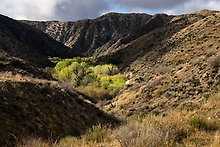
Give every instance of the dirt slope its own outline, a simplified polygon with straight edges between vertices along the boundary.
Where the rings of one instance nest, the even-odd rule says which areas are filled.
[[[138,113],[145,114],[149,112],[157,114],[165,114],[169,110],[192,108],[196,105],[196,103],[214,93],[218,92],[219,88],[220,46],[220,13],[213,11],[207,11],[203,10],[195,13],[173,17],[168,23],[157,29],[152,31],[137,39],[129,43],[121,45],[114,50],[116,51],[100,59],[105,62],[107,58],[117,60],[117,62],[130,78],[127,87],[113,100],[112,104],[106,107],[107,110],[125,115],[129,115]]]

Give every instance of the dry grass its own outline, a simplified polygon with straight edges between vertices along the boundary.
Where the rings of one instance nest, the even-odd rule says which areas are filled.
[[[126,123],[119,127],[115,129],[99,126],[94,126],[83,135],[79,138],[75,137],[66,137],[55,143],[51,146],[57,147],[82,147],[80,146],[89,147],[101,147],[105,146],[120,147],[138,147],[147,146],[156,147],[160,146],[162,147],[185,146],[205,146],[216,147],[220,146],[220,125],[219,118],[213,115],[220,109],[219,93],[210,97],[209,99],[202,102],[200,107],[192,111],[184,110],[170,112],[165,116],[156,116],[152,115],[142,116],[132,116],[128,119]],[[51,145],[50,142],[45,142],[39,139],[32,140],[26,140],[25,145],[30,146],[39,146],[46,147]]]

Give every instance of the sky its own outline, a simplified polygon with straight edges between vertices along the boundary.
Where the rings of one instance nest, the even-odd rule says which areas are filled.
[[[204,9],[213,10],[220,10],[220,0],[0,0],[0,14],[5,15],[11,17],[15,19],[36,20],[49,20],[70,21],[81,20],[79,19],[95,18],[100,16],[106,13],[112,12],[127,13],[146,13],[150,14],[163,13],[178,15],[178,14],[189,13],[197,11]]]

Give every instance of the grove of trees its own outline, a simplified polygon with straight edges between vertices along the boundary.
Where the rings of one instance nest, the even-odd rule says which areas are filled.
[[[78,91],[96,100],[104,99],[108,99],[113,97],[124,87],[126,79],[124,75],[120,73],[118,67],[112,64],[94,65],[92,61],[92,58],[75,58],[71,59],[64,59],[57,63],[53,70],[53,77],[57,79],[61,82],[66,82]]]

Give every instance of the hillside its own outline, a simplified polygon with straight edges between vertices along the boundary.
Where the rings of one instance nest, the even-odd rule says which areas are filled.
[[[15,48],[17,50],[0,49],[0,125],[0,146],[14,146],[19,140],[24,138],[35,137],[47,140],[56,140],[63,137],[71,135],[77,136],[86,132],[92,126],[98,124],[112,125],[120,122],[115,118],[108,115],[104,112],[94,106],[93,104],[86,102],[84,96],[81,95],[72,90],[65,90],[62,85],[56,81],[54,81],[50,74],[49,74],[42,69],[38,67],[36,63],[47,63],[42,59],[44,56],[47,61],[46,54],[42,53],[36,58],[27,57],[27,60],[19,58],[11,55],[12,51],[16,51],[18,57],[26,58],[25,54],[21,51],[26,51],[25,46],[33,47],[31,52],[27,54],[35,55],[34,44],[29,44],[29,42],[22,42],[22,45]],[[16,40],[16,38],[11,36],[6,39]],[[55,46],[57,43],[59,46],[63,46],[51,39]],[[39,57],[41,62],[35,62],[35,59],[39,60]],[[23,36],[22,38],[28,38],[28,36]],[[5,40],[0,40],[4,44]],[[57,55],[52,53],[49,55]],[[28,60],[32,60],[31,64]],[[1,27],[0,30],[4,30]],[[13,30],[9,31],[13,33]],[[10,45],[6,47],[11,47]],[[15,25],[16,21],[14,21]],[[0,26],[2,26],[2,22]]]
[[[71,48],[74,50],[78,50],[82,53],[88,53],[91,55],[94,51],[94,50],[108,42],[116,41],[120,38],[130,33],[134,30],[139,28],[152,18],[152,16],[145,14],[124,14],[114,13],[110,13],[93,20],[82,20],[74,22],[66,22],[50,21],[46,22],[30,21],[21,21],[35,27],[44,32],[53,38]]]
[[[49,60],[48,61],[48,56],[54,56],[63,58],[72,57],[78,55],[79,55],[76,51],[72,51],[67,47],[56,41],[47,35],[38,30],[31,27],[30,26],[7,17],[2,15],[0,15],[0,49],[5,51],[12,56],[15,56],[32,62],[39,65],[44,66],[49,65],[51,64]]]
[[[100,61],[110,61],[113,59],[120,65],[124,72],[130,75],[129,84],[113,101],[111,105],[106,109],[123,115],[140,114],[145,114],[149,112],[157,114],[166,114],[167,111],[179,109],[194,109],[200,101],[219,91],[219,76],[220,54],[219,50],[220,46],[220,29],[219,25],[220,17],[220,13],[213,11],[206,11],[204,10],[191,14],[176,16],[174,17],[163,26],[155,30],[153,30],[139,38],[128,43],[123,44],[115,48],[111,47],[119,45],[113,45],[105,50],[112,50],[112,53],[109,54],[100,58]]]
[[[0,100],[0,125],[0,146],[13,146],[21,139],[31,137],[36,137],[38,138],[56,140],[62,137],[72,135],[77,136],[86,132],[92,126],[98,124],[110,124],[112,125],[119,122],[116,118],[108,115],[90,103],[86,102],[84,96],[77,93],[73,90],[66,90],[62,84],[54,80],[51,75],[41,68],[52,64],[47,56],[64,58],[71,57],[78,55],[77,51],[72,51],[67,47],[56,41],[42,32],[27,25],[2,15],[0,17]]]

